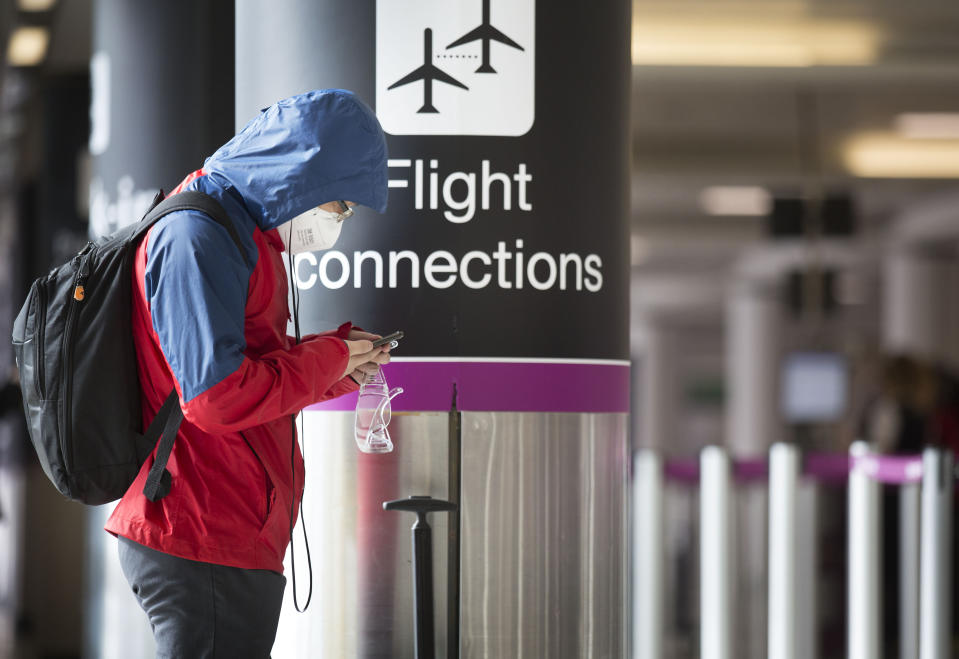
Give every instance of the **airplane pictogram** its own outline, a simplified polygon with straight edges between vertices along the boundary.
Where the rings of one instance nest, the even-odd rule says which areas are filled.
[[[432,31],[429,27],[424,32],[424,64],[391,85],[386,89],[390,90],[417,81],[422,80],[424,84],[424,99],[423,106],[416,112],[421,113],[436,113],[440,112],[432,105],[432,87],[433,81],[439,81],[468,90],[468,87],[432,64]]]
[[[475,41],[482,40],[482,62],[476,73],[497,73],[490,63],[490,41],[496,41],[517,49],[524,52],[524,48],[490,24],[490,0],[482,0],[482,24],[447,46],[449,49]]]

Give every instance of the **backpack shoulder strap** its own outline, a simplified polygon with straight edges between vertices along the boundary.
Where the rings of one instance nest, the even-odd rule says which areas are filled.
[[[151,502],[155,502],[168,494],[172,484],[172,478],[166,468],[179,427],[183,419],[183,414],[179,404],[179,396],[174,388],[167,397],[148,428],[145,434],[147,444],[151,446],[156,445],[157,450],[154,462],[150,469],[144,486],[143,493]]]
[[[163,199],[148,212],[140,223],[146,227],[150,226],[161,218],[173,212],[183,210],[192,210],[200,212],[208,216],[226,229],[248,267],[252,268],[249,256],[241,241],[238,233],[228,214],[214,198],[204,193],[197,191],[188,190]]]
[[[175,387],[169,394],[147,429],[145,435],[147,446],[158,446],[154,462],[149,471],[143,491],[148,500],[154,502],[164,497],[170,491],[172,478],[166,468],[183,415],[179,403],[179,399]],[[208,216],[226,229],[248,267],[252,267],[249,257],[229,216],[218,202],[207,194],[195,191],[184,191],[156,203],[141,221],[141,225],[147,228],[163,217],[173,212],[183,210],[192,210],[200,212]]]

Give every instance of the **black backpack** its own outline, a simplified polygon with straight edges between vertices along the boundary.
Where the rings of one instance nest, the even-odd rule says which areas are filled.
[[[142,434],[141,392],[132,329],[133,262],[137,246],[150,227],[163,216],[178,210],[198,210],[225,227],[249,266],[249,259],[227,214],[214,199],[200,192],[186,191],[163,200],[162,190],[142,220],[96,242],[89,242],[75,257],[34,282],[13,327],[13,341],[29,434],[46,475],[65,497],[93,506],[122,498],[156,444],[161,440],[143,492],[153,502],[169,493],[170,476],[165,467],[183,416],[175,388],[168,396],[146,431]]]

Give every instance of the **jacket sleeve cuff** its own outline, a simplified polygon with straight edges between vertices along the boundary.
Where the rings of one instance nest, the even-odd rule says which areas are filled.
[[[302,340],[318,337],[335,337],[344,340],[348,340],[351,331],[354,329],[362,331],[359,327],[355,326],[349,321],[339,326],[336,330],[332,330],[310,335],[304,336]]]
[[[349,336],[352,329],[359,329],[354,326],[349,320],[338,327],[335,334],[338,338],[345,340],[349,339]]]
[[[333,384],[330,388],[324,395],[322,400],[328,400],[342,396],[353,392],[359,389],[359,384],[348,375],[339,381]]]

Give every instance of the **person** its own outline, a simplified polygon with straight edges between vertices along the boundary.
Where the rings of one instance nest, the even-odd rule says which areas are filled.
[[[387,199],[387,153],[384,133],[373,112],[353,94],[343,90],[316,90],[283,100],[262,111],[173,191],[196,190],[214,197],[230,216],[252,268],[224,227],[199,212],[177,211],[156,222],[138,247],[134,260],[133,325],[145,421],[151,420],[168,394],[175,386],[184,416],[168,465],[172,486],[167,496],[152,503],[141,493],[153,458],[148,459],[108,520],[105,529],[119,538],[120,564],[138,602],[150,618],[159,657],[267,657],[273,645],[286,581],[282,563],[292,532],[304,484],[304,466],[292,418],[305,406],[355,390],[363,376],[389,361],[388,347],[373,348],[371,340],[378,337],[346,323],[330,333],[307,335],[299,342],[287,335],[289,308],[285,259],[293,252],[330,248],[357,204],[384,213]]]

